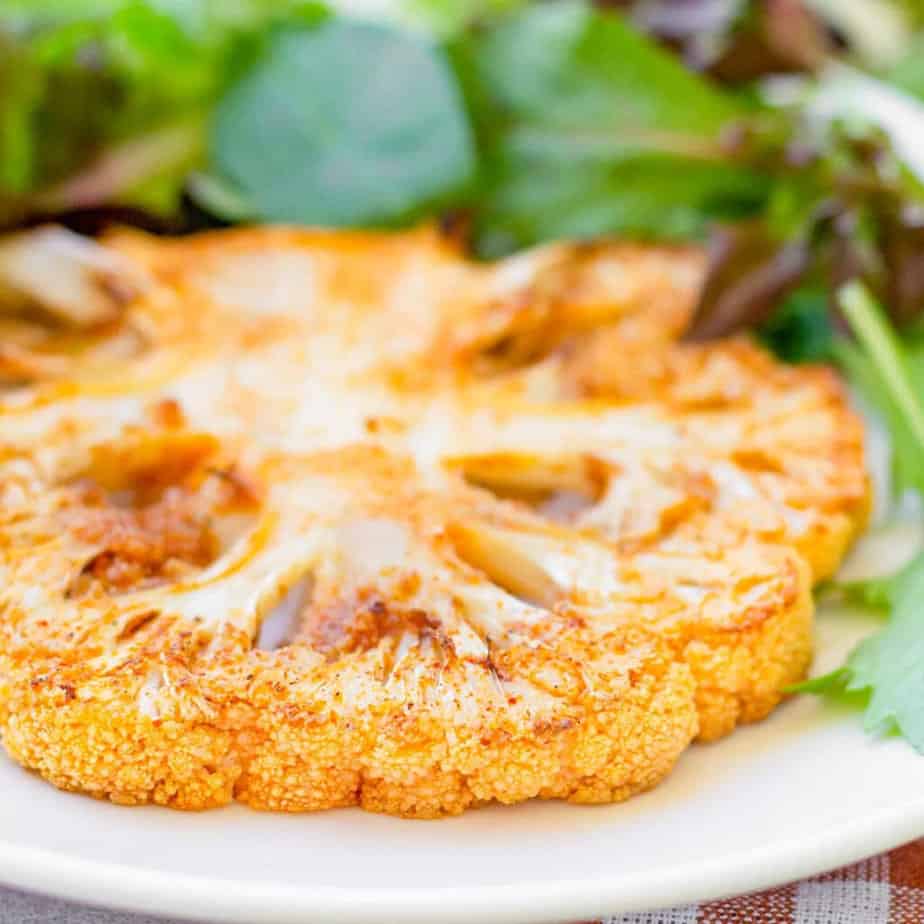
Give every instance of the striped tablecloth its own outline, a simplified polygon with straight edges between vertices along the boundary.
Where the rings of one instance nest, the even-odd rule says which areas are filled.
[[[922,839],[899,849],[821,876],[761,893],[676,909],[617,915],[606,920],[606,924],[924,924],[924,843]],[[28,895],[0,887],[0,924],[155,924],[156,918],[89,909],[50,899]]]

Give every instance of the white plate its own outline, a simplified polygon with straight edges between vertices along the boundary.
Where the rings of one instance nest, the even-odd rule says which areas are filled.
[[[233,922],[472,922],[551,922],[678,904],[761,888],[822,871],[924,835],[924,760],[899,740],[871,740],[863,735],[856,715],[804,697],[780,708],[769,721],[740,731],[722,743],[690,749],[668,781],[653,792],[620,806],[580,807],[545,802],[485,809],[440,822],[411,822],[349,810],[302,816],[264,815],[237,808],[196,815],[151,808],[126,809],[59,792],[0,757],[0,881],[69,898],[126,909]],[[819,670],[839,662],[851,645],[875,625],[868,617],[831,608],[819,617]],[[892,532],[867,540],[867,555],[880,562],[907,554],[920,537]]]

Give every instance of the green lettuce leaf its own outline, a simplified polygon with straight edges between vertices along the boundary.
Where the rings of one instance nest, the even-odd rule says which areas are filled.
[[[924,100],[924,35],[918,35],[914,39],[910,50],[892,69],[888,76],[889,81]]]
[[[129,0],[83,3],[58,1],[54,3],[17,3],[4,9],[0,27],[0,221],[12,221],[31,210],[51,211],[116,202],[159,202],[167,209],[174,203],[189,169],[202,161],[205,151],[205,130],[210,111],[225,88],[255,59],[277,21],[317,21],[324,13],[317,3],[195,0]]]
[[[673,57],[636,32],[618,16],[576,1],[535,5],[455,43],[453,52],[485,155],[486,188],[478,220],[479,250],[492,255],[548,238],[609,233],[663,237],[689,237],[701,234],[713,218],[750,214],[766,200],[767,177],[733,163],[723,145],[723,132],[750,111],[741,103],[687,70]]]
[[[478,23],[527,5],[530,0],[396,0],[398,12],[406,15],[412,22],[420,23],[437,35],[448,36],[457,34],[474,23]]]
[[[213,207],[225,198],[262,220],[331,225],[379,225],[403,222],[440,205],[459,201],[475,177],[476,154],[463,102],[447,58],[438,47],[408,33],[371,24],[332,19],[314,30],[280,30],[270,41],[262,58],[222,100],[215,121],[211,147],[213,177],[223,194],[210,200]]]
[[[835,332],[830,313],[828,293],[816,286],[807,285],[798,289],[786,298],[769,320],[758,329],[758,337],[776,354],[790,363],[823,362],[831,360],[835,339]]]

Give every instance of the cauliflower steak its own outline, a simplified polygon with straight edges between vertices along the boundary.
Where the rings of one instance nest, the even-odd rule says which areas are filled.
[[[704,262],[698,250],[610,243],[551,245],[496,264],[472,264],[433,231],[373,234],[268,228],[166,240],[124,231],[66,251],[77,264],[129,273],[117,298],[83,314],[57,291],[36,317],[16,315],[17,353],[0,384],[0,729],[9,755],[60,787],[123,802],[206,809],[236,799],[261,809],[300,811],[352,805],[414,818],[451,814],[484,802],[548,798],[614,802],[658,783],[692,739],[713,740],[770,712],[812,659],[812,583],[832,573],[866,518],[869,498],[861,427],[830,370],[784,367],[744,340],[695,345],[680,342],[700,285]],[[27,274],[30,304],[44,304],[41,278]],[[28,237],[18,237],[6,259],[30,252]]]

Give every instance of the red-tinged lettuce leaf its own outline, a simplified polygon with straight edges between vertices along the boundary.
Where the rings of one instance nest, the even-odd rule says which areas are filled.
[[[885,285],[884,297],[891,316],[899,326],[907,325],[924,314],[924,208],[896,203],[890,214],[883,219],[881,235]]]
[[[787,72],[814,70],[834,46],[833,37],[820,16],[802,0],[766,0],[762,2],[740,2],[736,0],[601,0],[601,6],[625,9],[635,25],[677,51],[688,65],[727,82],[738,83]]]
[[[707,277],[697,310],[687,335],[693,341],[710,339],[748,328],[757,328],[769,320],[785,296],[799,285],[809,266],[811,255],[806,243],[799,241],[782,241],[772,234],[763,222],[744,222],[715,229],[710,242]]]

